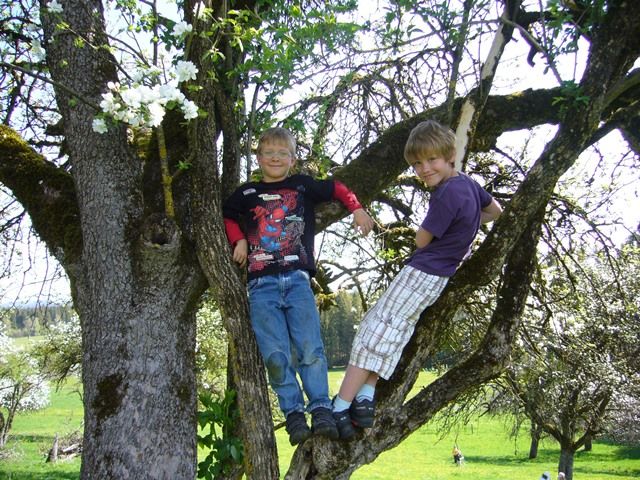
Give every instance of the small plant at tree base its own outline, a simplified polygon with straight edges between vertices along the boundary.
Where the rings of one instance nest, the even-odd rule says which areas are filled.
[[[208,392],[198,395],[204,410],[198,412],[198,421],[204,435],[198,435],[198,444],[211,450],[205,459],[198,463],[198,478],[209,480],[224,478],[238,465],[243,462],[243,447],[240,438],[233,434],[238,421],[238,411],[236,401],[236,392],[232,390],[227,390],[222,400],[216,399]]]

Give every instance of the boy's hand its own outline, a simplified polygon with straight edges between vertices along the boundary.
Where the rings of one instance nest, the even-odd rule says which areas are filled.
[[[233,252],[233,260],[238,263],[243,268],[246,264],[248,253],[248,243],[246,239],[241,239],[237,241],[237,242]]]
[[[374,225],[374,221],[364,209],[360,208],[353,212],[354,218],[354,223],[357,230],[359,229],[362,235],[365,236],[371,231]]]

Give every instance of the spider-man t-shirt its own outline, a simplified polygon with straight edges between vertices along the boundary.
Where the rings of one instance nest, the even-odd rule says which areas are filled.
[[[238,188],[225,202],[223,208],[223,216],[241,225],[248,242],[248,279],[265,275],[276,274],[284,271],[300,269],[307,270],[311,275],[315,274],[314,247],[315,225],[315,204],[332,200],[335,183],[331,180],[316,180],[309,176],[298,174],[289,177],[282,181],[270,183],[260,182],[249,182]]]

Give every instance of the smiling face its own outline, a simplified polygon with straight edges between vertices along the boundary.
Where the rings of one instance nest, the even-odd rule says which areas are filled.
[[[449,128],[433,120],[427,120],[418,124],[411,132],[405,146],[404,155],[406,160],[423,182],[430,187],[438,186],[450,177],[458,175],[455,169],[456,150],[455,145],[456,138],[454,132]]]
[[[263,175],[263,181],[269,183],[281,181],[287,177],[291,168],[295,162],[295,157],[286,141],[273,140],[262,142],[257,153],[257,159]]]
[[[449,178],[457,175],[452,159],[446,159],[440,155],[431,154],[424,157],[412,160],[410,164],[418,177],[429,187],[436,187]]]

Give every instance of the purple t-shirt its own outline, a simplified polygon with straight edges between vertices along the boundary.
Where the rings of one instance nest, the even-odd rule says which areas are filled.
[[[430,197],[428,212],[421,226],[435,237],[426,247],[416,250],[408,260],[407,264],[424,272],[434,275],[450,277],[454,274],[458,266],[468,253],[479,228],[481,210],[492,202],[492,196],[477,183],[465,174],[460,173],[456,176],[451,177],[437,187]]]

